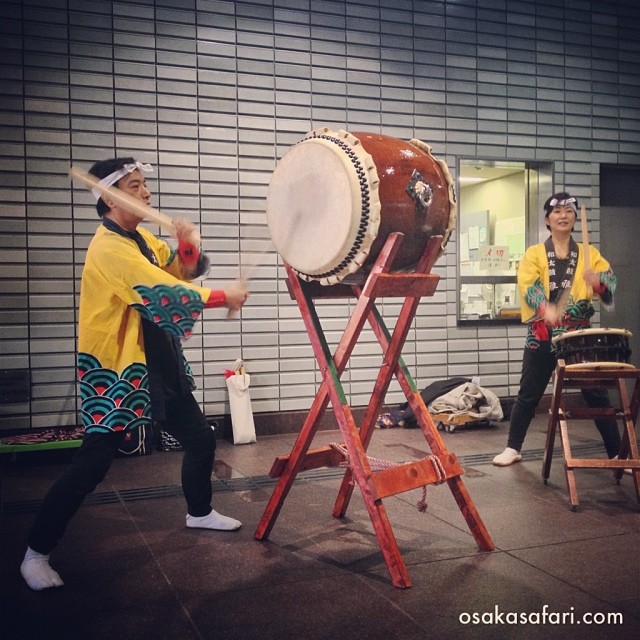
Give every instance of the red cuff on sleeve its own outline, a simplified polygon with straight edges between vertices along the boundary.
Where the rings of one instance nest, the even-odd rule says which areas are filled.
[[[199,257],[199,250],[197,246],[191,243],[184,241],[178,240],[178,253],[182,262],[186,265],[190,266],[194,264],[198,261]]]
[[[205,304],[205,308],[214,308],[224,306],[226,303],[226,296],[224,290],[212,290],[208,299]]]

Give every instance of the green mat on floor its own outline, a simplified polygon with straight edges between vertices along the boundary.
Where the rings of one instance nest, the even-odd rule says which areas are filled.
[[[65,440],[25,444],[6,444],[0,443],[0,454],[5,453],[14,453],[29,452],[47,450],[70,448],[76,448],[80,446],[82,442],[81,438],[76,440]]]

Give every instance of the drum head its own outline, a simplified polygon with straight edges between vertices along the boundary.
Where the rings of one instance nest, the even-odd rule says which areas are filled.
[[[555,337],[551,340],[556,347],[558,359],[565,361],[567,365],[585,367],[589,364],[599,363],[601,367],[611,367],[613,363],[628,363],[631,352],[629,345],[630,332],[624,329],[614,329],[591,328],[574,331],[570,331]]]
[[[335,133],[326,128],[313,132],[289,150],[277,165],[270,182],[267,197],[267,221],[271,238],[279,254],[302,278],[319,280],[325,284],[335,284],[351,273],[357,271],[364,262],[377,235],[380,218],[380,201],[378,195],[378,177],[374,161],[355,137],[343,131]]]
[[[629,330],[616,328],[589,328],[587,329],[580,329],[560,334],[552,338],[552,343],[556,345],[562,344],[565,341],[571,341],[582,338],[586,338],[588,340],[592,340],[600,336],[616,336],[629,339],[633,335]]]

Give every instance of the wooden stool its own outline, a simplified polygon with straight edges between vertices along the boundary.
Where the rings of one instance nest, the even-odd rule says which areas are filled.
[[[624,363],[591,363],[566,365],[564,359],[559,359],[554,375],[553,393],[550,410],[542,472],[545,485],[549,477],[556,432],[559,424],[565,472],[572,510],[576,510],[579,503],[574,470],[582,468],[612,469],[618,482],[626,469],[631,469],[637,498],[640,503],[640,459],[635,429],[640,403],[640,369]],[[623,421],[623,430],[621,448],[617,459],[596,459],[574,458],[571,451],[568,422],[569,419],[593,419],[606,418]],[[617,389],[619,404],[610,408],[566,408],[563,392],[568,389],[590,389],[600,388]],[[627,388],[626,380],[634,381],[630,400]]]

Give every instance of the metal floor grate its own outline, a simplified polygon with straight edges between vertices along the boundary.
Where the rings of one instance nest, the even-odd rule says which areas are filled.
[[[88,505],[110,504],[182,496],[182,489],[180,485],[160,486],[93,493],[86,498],[83,504]],[[255,476],[253,477],[239,477],[222,480],[216,479],[212,481],[213,493],[251,491],[275,486],[277,479],[266,476]],[[296,482],[314,482],[342,478],[345,472],[344,468],[323,468],[301,472],[296,478]],[[5,516],[36,512],[40,508],[41,500],[25,500],[3,503],[0,513]],[[491,464],[495,453],[488,454],[476,454],[458,457],[462,467],[474,467]],[[582,456],[599,455],[603,453],[603,448],[600,443],[572,446],[573,453]],[[543,460],[544,449],[534,449],[523,452],[523,461]]]

